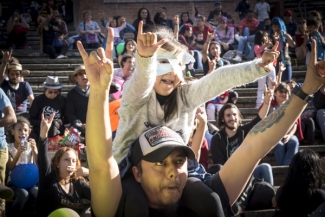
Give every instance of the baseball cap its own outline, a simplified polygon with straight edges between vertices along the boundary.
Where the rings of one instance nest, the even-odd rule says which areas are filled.
[[[182,149],[187,157],[194,160],[195,159],[195,155],[192,149],[187,146],[179,134],[165,126],[158,126],[147,131],[141,134],[139,138],[135,142],[132,148],[131,152],[131,156],[130,160],[133,165],[137,165],[141,159],[150,162],[159,162],[163,160],[172,152],[176,149]]]
[[[0,184],[0,198],[2,199],[9,200],[13,197],[14,193],[12,189],[4,185]]]
[[[292,11],[290,10],[286,10],[285,12],[284,10],[284,15],[288,15],[292,16]]]
[[[215,1],[214,5],[220,5],[221,3],[221,2],[217,0],[218,1]]]

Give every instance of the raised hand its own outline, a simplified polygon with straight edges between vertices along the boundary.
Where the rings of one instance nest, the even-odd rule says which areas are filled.
[[[158,42],[157,41],[157,35],[154,33],[149,32],[145,33],[143,33],[143,27],[142,29],[143,23],[143,21],[140,21],[139,24],[138,28],[137,45],[138,54],[143,57],[149,57],[153,56],[158,49],[159,48],[165,43],[164,39],[163,39]]]
[[[174,25],[179,25],[179,15],[175,15],[174,18]]]
[[[285,72],[286,68],[282,62],[279,62],[279,71],[283,72],[284,70]]]
[[[205,41],[209,42],[212,41],[215,37],[215,32],[213,31],[212,33],[208,32],[207,35],[207,40]]]
[[[264,102],[267,104],[269,104],[271,101],[273,97],[274,91],[276,87],[276,82],[271,79],[270,80],[271,85],[270,86],[268,90],[266,83],[264,86]]]
[[[50,117],[45,119],[44,114],[43,112],[41,116],[40,131],[40,138],[42,139],[46,139],[48,134],[48,132],[52,124],[55,114],[56,113],[52,113]]]
[[[113,64],[112,60],[106,57],[105,51],[101,47],[96,50],[98,51],[92,51],[88,57],[88,55],[86,51],[84,49],[82,44],[79,40],[77,43],[78,49],[82,57],[85,66],[87,77],[90,83],[90,87],[92,90],[107,91],[109,90],[109,88],[112,78],[113,68]],[[109,49],[112,49],[109,47],[106,52],[110,53]],[[107,40],[112,40],[112,37],[108,37],[111,38]]]
[[[12,56],[13,50],[11,49],[8,51],[1,51],[2,53],[3,58],[2,56],[2,62],[5,63],[10,62],[12,60]]]
[[[316,41],[312,39],[312,47],[311,51],[309,65],[308,63],[307,70],[305,80],[301,88],[306,94],[312,94],[316,92],[325,82],[325,61],[317,61],[317,52]]]
[[[270,49],[265,50],[262,56],[262,62],[257,65],[260,67],[265,69],[263,70],[270,71],[273,63],[278,57],[280,53],[277,49],[279,44],[279,42],[276,42],[274,46]]]

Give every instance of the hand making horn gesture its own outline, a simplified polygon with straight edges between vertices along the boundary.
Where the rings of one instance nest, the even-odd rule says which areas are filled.
[[[165,40],[163,39],[158,42],[157,41],[157,35],[154,33],[149,32],[145,33],[143,33],[143,28],[142,30],[143,23],[141,20],[139,23],[138,29],[137,42],[137,46],[138,54],[143,57],[149,57],[153,56],[158,49],[159,48],[165,43]]]

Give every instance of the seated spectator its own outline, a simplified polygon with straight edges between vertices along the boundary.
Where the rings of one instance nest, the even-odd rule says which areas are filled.
[[[181,29],[179,33],[178,39],[180,43],[185,45],[188,49],[190,53],[194,56],[195,60],[195,63],[193,63],[195,69],[199,69],[202,70],[203,68],[202,61],[202,55],[200,51],[199,52],[200,47],[202,50],[202,46],[195,46],[196,42],[195,42],[191,24],[184,24]]]
[[[308,39],[309,40],[306,39],[307,52],[306,55],[306,63],[307,65],[310,59],[311,43],[311,39],[312,39],[316,40],[317,44],[317,60],[324,60],[325,58],[325,39],[318,30],[320,25],[320,23],[318,20],[314,19],[308,19],[307,21]]]
[[[248,10],[246,15],[245,19],[241,20],[239,26],[239,35],[248,37],[249,36],[254,35],[255,33],[256,28],[259,26],[259,21],[257,19],[253,18],[254,12],[252,10]]]
[[[261,58],[262,54],[265,50],[273,45],[270,40],[268,36],[268,33],[264,31],[257,31],[255,35],[254,50],[255,55],[257,58]],[[269,88],[271,85],[271,80],[276,82],[276,75],[275,70],[273,67],[268,75],[258,79],[258,87],[257,94],[256,107],[257,109],[262,105],[264,96],[264,92],[266,81],[267,83]],[[280,70],[284,71],[284,67],[280,67]]]
[[[55,22],[57,23],[57,26],[52,26],[52,28],[54,32],[54,36],[52,44],[53,45],[55,49],[60,51],[60,54],[56,57],[57,59],[66,58],[65,53],[66,55],[67,49],[67,43],[65,39],[68,34],[68,30],[66,24],[63,20],[61,16],[62,15],[57,15],[53,18],[55,18]],[[66,50],[63,53],[62,50],[63,46]]]
[[[294,39],[295,37],[295,33],[297,32],[298,28],[298,26],[296,22],[292,20],[292,14],[293,14],[291,10],[287,10],[285,11],[284,12],[283,20],[284,22],[286,27],[286,31],[291,37],[292,38]]]
[[[8,36],[7,45],[13,49],[18,48],[28,49],[27,39],[26,35],[29,28],[29,25],[24,21],[20,18],[20,14],[19,11],[14,11],[11,18],[7,21],[7,32]]]
[[[226,91],[224,92],[216,97],[216,98],[212,100],[207,103],[206,111],[208,120],[216,120],[215,115],[217,110],[218,113],[224,105],[228,102],[229,97],[229,93],[230,92]]]
[[[194,42],[195,40],[194,46],[195,46],[197,50],[201,51],[203,48],[203,44],[204,46],[205,40],[203,38],[203,33],[199,31],[197,33],[196,31]]]
[[[247,12],[249,9],[250,8],[250,4],[249,4],[248,0],[243,0],[239,2],[235,10],[235,12],[238,12],[239,13],[239,17],[241,21],[242,20],[246,17]]]
[[[213,165],[224,165],[235,152],[242,144],[245,138],[251,129],[260,121],[266,117],[271,101],[272,94],[274,87],[270,87],[272,88],[266,92],[266,96],[264,100],[264,106],[260,110],[257,116],[253,120],[248,123],[243,125],[241,124],[242,116],[239,110],[235,105],[231,104],[227,104],[223,106],[219,113],[218,122],[218,127],[220,131],[212,137],[210,150],[211,150]],[[260,178],[269,183],[273,186],[273,176],[271,166],[268,164],[264,163],[257,166],[254,171],[253,174],[255,177]]]
[[[250,35],[252,36],[243,37],[239,36],[239,42],[238,47],[236,52],[236,56],[231,60],[238,62],[242,62],[243,57],[243,53],[245,55],[245,59],[248,60],[253,60],[255,57],[254,51],[254,47],[255,35]]]
[[[219,23],[219,20],[222,16],[222,14],[220,10],[214,10],[213,13],[213,19],[209,20],[208,22],[211,28],[214,30],[218,27]]]
[[[228,19],[227,23],[227,27],[232,28],[234,29],[234,33],[236,31],[237,25],[236,26],[235,21],[233,17],[229,15],[227,19]]]
[[[194,4],[191,1],[190,4],[191,10],[191,14],[188,12],[182,12],[180,16],[180,22],[179,24],[180,30],[182,26],[187,23],[192,25],[192,27],[194,23],[193,23],[192,19],[194,18],[195,14]]]
[[[136,29],[130,24],[126,22],[126,17],[124,16],[120,16],[120,15],[115,17],[117,24],[118,27],[122,26],[125,23],[127,23],[125,28],[121,31],[120,32],[120,36],[123,40],[126,39],[124,35],[127,33],[132,33],[135,35],[130,38],[135,39],[136,35]]]
[[[222,5],[221,1],[217,0],[216,0],[214,4],[214,9],[212,12],[211,10],[207,19],[207,21],[208,21],[212,20],[214,15],[214,11],[221,11],[221,16],[228,17],[228,16],[227,12],[223,11],[222,9]]]
[[[223,56],[228,50],[234,50],[233,46],[232,45],[234,41],[234,28],[229,28],[227,25],[227,21],[229,20],[225,17],[221,17],[220,19],[219,17],[219,24],[217,28],[216,26],[215,33],[215,41],[217,41],[221,46],[221,54],[219,55]]]
[[[256,3],[254,12],[257,14],[257,18],[259,22],[259,23],[263,28],[264,24],[264,20],[267,18],[269,18],[270,9],[270,5],[265,1],[267,0],[261,0],[257,3]]]
[[[86,127],[86,116],[88,107],[89,93],[89,88],[90,88],[88,79],[86,74],[84,65],[80,65],[74,69],[74,71],[69,77],[70,81],[77,85],[69,91],[67,95],[66,108],[66,115],[68,122],[74,127],[80,131],[84,135]]]
[[[40,175],[38,196],[36,205],[37,215],[40,216],[47,216],[52,212],[60,208],[71,208],[79,214],[83,212],[86,207],[83,202],[84,199],[91,200],[91,194],[89,185],[82,176],[84,175],[83,169],[80,164],[77,153],[74,149],[67,147],[60,148],[55,154],[50,162],[47,155],[48,145],[48,138],[51,133],[49,132],[55,121],[55,112],[51,112],[49,118],[45,118],[45,114],[41,114],[40,133],[40,138],[38,142],[38,147],[39,151],[37,164],[39,168],[39,175]]]
[[[39,14],[39,12],[38,12],[40,7],[39,3],[36,1],[31,1],[29,7],[28,12],[31,16],[32,17],[32,21],[36,23],[37,22],[37,18]]]
[[[12,59],[12,51],[9,52],[3,52],[2,63],[0,67],[0,79],[1,87],[6,94],[10,101],[13,108],[16,113],[27,113],[27,100],[31,106],[32,105],[34,98],[33,92],[31,87],[27,81],[21,81],[22,77],[29,74],[29,70],[23,70],[21,64],[14,62],[9,63]],[[4,79],[5,74],[8,76],[8,80]]]
[[[40,22],[40,23],[37,29],[38,34],[40,37],[40,52],[48,54],[49,58],[52,59],[56,59],[67,58],[66,53],[68,52],[69,46],[68,48],[68,43],[64,38],[65,35],[64,32],[67,32],[67,29],[64,30],[66,27],[65,23],[61,23],[60,31],[57,26],[56,27],[49,24],[51,21],[51,15],[49,15],[47,19],[42,18],[39,18]],[[57,17],[58,22],[62,21],[61,17]],[[55,33],[54,29],[58,31]],[[61,32],[63,33],[61,36]],[[62,26],[62,31],[61,29]]]
[[[205,43],[203,47],[202,54],[202,60],[204,72],[204,75],[207,75],[209,71],[213,71],[213,70],[225,65],[229,65],[231,63],[230,62],[220,57],[221,49],[221,45],[215,41],[212,41],[214,38],[215,37],[213,33],[208,33],[207,41]],[[210,70],[209,67],[210,69],[209,65],[212,60],[213,65],[213,69]]]
[[[315,119],[318,124],[320,130],[322,135],[323,141],[324,143],[325,141],[325,85],[323,85],[318,91],[315,95],[313,100],[316,111],[317,110]]]
[[[173,20],[167,18],[167,8],[165,7],[162,7],[158,8],[157,12],[154,17],[154,22],[156,25],[160,25],[162,26],[169,27],[173,32],[174,30],[174,25]]]
[[[282,62],[282,63],[286,69],[283,73],[281,77],[281,81],[291,80],[292,76],[292,72],[291,59],[289,53],[289,45],[291,48],[295,48],[295,43],[290,35],[286,32],[286,28],[284,23],[280,18],[276,17],[272,19],[271,25],[271,29],[269,35],[273,44],[277,42],[279,42],[278,50],[281,54],[278,58],[276,67],[276,71],[277,73],[279,67],[279,63]]]
[[[280,187],[276,193],[275,202],[275,206],[278,210],[277,212],[279,217],[290,216],[310,216],[316,208],[325,202],[325,192],[322,188],[324,180],[323,179],[323,172],[320,159],[317,153],[310,149],[303,149],[294,155],[290,164],[286,179],[285,178],[284,184]],[[320,217],[323,214],[318,213]]]
[[[101,31],[99,25],[96,23],[98,22],[92,21],[91,11],[87,11],[83,16],[84,20],[82,23],[81,21],[78,28],[79,32],[79,33],[83,39],[83,42],[84,46],[93,48],[97,48],[100,47],[100,43],[98,35]]]
[[[296,33],[295,32],[296,47],[295,52],[296,50],[296,55],[298,59],[305,59],[305,58],[307,51],[307,44],[309,41],[309,36],[307,30],[307,23],[306,19],[301,18],[298,22],[298,29]]]
[[[39,11],[39,17],[43,17],[44,19],[48,17],[48,15],[52,14],[51,13],[50,8],[48,2],[49,1],[42,1],[42,6]]]
[[[138,12],[137,19],[134,20],[132,25],[136,31],[136,35],[138,31],[139,22],[142,21],[143,21],[143,31],[144,31],[149,27],[155,24],[153,22],[151,19],[151,17],[148,9],[146,8],[140,8]]]
[[[120,26],[118,26],[117,22],[117,18],[115,17],[113,18],[109,18],[107,23],[105,27],[108,31],[111,28],[113,28],[114,34],[114,46],[116,47],[119,43],[123,43],[124,41],[124,39],[120,37],[120,32],[125,28],[127,23],[125,22]]]
[[[114,69],[113,78],[113,80],[111,80],[121,87],[123,86],[125,82],[129,79],[134,71],[135,63],[135,57],[132,55],[126,54],[122,57],[121,62],[121,64],[122,68],[120,68]],[[121,90],[117,92],[112,94],[112,95],[114,99],[118,99],[120,98],[122,93]]]
[[[299,141],[296,135],[293,135],[296,133],[300,117],[298,117],[296,121],[292,126],[290,129],[277,145],[274,148],[274,155],[278,166],[289,165],[294,155],[298,152],[299,146]],[[274,97],[276,98],[272,100],[271,104],[268,115],[276,110],[288,100],[290,95],[290,87],[285,83],[281,83],[275,88],[274,93]]]
[[[36,97],[31,107],[29,112],[30,116],[30,121],[33,127],[31,137],[38,141],[39,136],[40,132],[40,126],[43,114],[46,118],[50,118],[52,113],[55,113],[54,119],[49,132],[48,137],[51,138],[58,135],[63,135],[65,129],[64,125],[66,122],[66,98],[61,95],[61,91],[62,85],[59,81],[58,76],[47,76],[46,80],[43,84],[44,89],[44,93]]]
[[[321,13],[315,10],[313,10],[309,12],[308,20],[309,19],[315,19],[320,23],[318,31],[322,34],[324,34],[325,32],[324,32],[325,30],[323,24],[323,19]]]
[[[132,39],[127,39],[125,42],[123,51],[122,52],[118,57],[118,62],[120,67],[122,67],[121,62],[122,59],[125,54],[126,54],[130,55],[135,56],[135,54],[137,50],[137,46],[136,42]]]
[[[31,129],[30,122],[25,118],[21,116],[17,116],[17,122],[11,126],[7,136],[8,142],[8,150],[9,154],[8,158],[7,167],[12,172],[17,165],[22,164],[32,163],[36,164],[38,156],[38,152],[37,145],[34,139],[28,139]],[[6,185],[11,188],[14,192],[14,201],[9,211],[8,216],[20,216],[25,204],[30,197],[35,201],[37,197],[38,187],[34,186],[27,190],[16,186],[10,180]],[[28,141],[28,146],[21,146],[22,135],[26,137],[26,141]]]
[[[199,31],[203,33],[203,40],[207,40],[208,33],[213,33],[213,29],[209,26],[205,24],[205,20],[206,21],[204,16],[199,15],[199,16],[196,17],[196,27],[195,25],[192,29],[194,35]]]

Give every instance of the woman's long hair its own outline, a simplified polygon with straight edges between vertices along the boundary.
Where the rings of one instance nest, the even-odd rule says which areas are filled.
[[[277,17],[276,17],[272,19],[271,23],[270,27],[271,26],[270,30],[269,35],[273,35],[274,33],[272,27],[272,25],[278,25],[280,29],[280,32],[282,31],[286,32],[287,31],[286,28],[285,24],[281,18]],[[280,40],[285,43],[286,42],[286,38],[282,35],[280,34]]]
[[[192,26],[194,24],[192,20],[191,19],[190,14],[189,16],[189,12],[185,12],[181,13],[181,14],[179,18],[180,20],[179,26],[181,27],[181,26],[187,23],[191,24]],[[187,14],[188,16],[188,21],[185,23],[183,22],[182,18],[183,14]]]
[[[138,22],[140,22],[142,20],[141,16],[141,12],[142,10],[146,10],[147,12],[146,23],[149,24],[152,22],[151,19],[151,17],[148,9],[146,8],[140,8],[138,12],[137,17]]]
[[[309,149],[303,149],[294,155],[290,164],[288,173],[279,195],[277,203],[281,211],[289,211],[295,210],[299,211],[299,207],[304,207],[310,197],[316,189],[320,189],[323,184],[323,171],[321,166],[321,162],[319,157],[313,150]],[[300,217],[309,214],[307,213],[301,213]]]
[[[183,25],[180,30],[179,34],[183,36],[184,36],[184,37],[189,45],[190,44],[191,44],[194,39],[193,33],[192,36],[188,37],[190,36],[185,36],[185,32],[190,30],[191,27],[192,29],[192,25],[189,23],[187,23]]]
[[[74,169],[78,169],[82,166],[78,157],[78,153],[73,149],[69,147],[62,147],[57,151],[51,160],[51,167],[52,171],[55,171],[55,174],[57,179],[60,184],[65,184],[62,182],[60,182],[60,174],[58,166],[61,159],[65,152],[72,151],[76,154],[76,168]],[[84,181],[86,181],[83,177],[77,176],[76,172],[73,172],[71,176],[70,177],[70,181],[76,181],[80,179]]]
[[[137,50],[137,43],[131,38],[130,38],[126,40],[125,39],[124,48],[121,54],[122,55],[123,55],[127,53],[127,46],[128,42],[130,42],[131,41],[135,47],[134,51],[132,52],[135,54]]]
[[[254,41],[255,45],[257,45],[261,46],[266,43],[265,38],[264,40],[264,36],[268,36],[267,32],[260,30],[255,33],[255,37]]]

